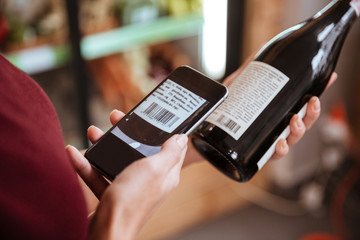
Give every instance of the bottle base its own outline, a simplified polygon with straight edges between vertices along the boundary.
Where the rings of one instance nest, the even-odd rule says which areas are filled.
[[[213,165],[223,173],[229,177],[235,180],[240,182],[244,182],[247,181],[247,178],[244,178],[243,175],[232,162],[228,159],[222,153],[207,142],[197,137],[193,137],[191,140],[196,150],[206,159]]]

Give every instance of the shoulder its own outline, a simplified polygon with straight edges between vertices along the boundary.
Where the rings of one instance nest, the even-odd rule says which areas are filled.
[[[34,80],[15,67],[0,55],[0,169],[0,206],[1,212],[0,221],[6,225],[1,227],[10,238],[18,238],[22,237],[43,239],[47,237],[53,239],[55,235],[63,239],[81,239],[85,237],[87,225],[86,212],[86,205],[76,175],[71,166],[65,151],[61,128],[55,110],[47,96]],[[27,229],[19,232],[18,229]]]

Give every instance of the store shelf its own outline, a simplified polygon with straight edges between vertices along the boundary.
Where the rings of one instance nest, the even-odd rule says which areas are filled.
[[[88,36],[84,37],[81,42],[81,51],[84,58],[89,60],[124,51],[135,48],[152,44],[159,42],[169,41],[181,38],[192,36],[199,34],[203,24],[203,19],[201,15],[196,14],[182,17],[168,17],[160,18],[155,21],[148,23],[125,26],[114,30]],[[67,44],[52,46],[43,46],[5,54],[6,57],[15,65],[28,74],[33,74],[52,69],[64,65],[68,60],[70,56],[70,50]]]
[[[16,66],[23,70],[25,72],[29,74],[33,74],[49,70],[59,66],[63,66],[68,60],[70,56],[70,51],[67,45],[63,44],[64,45],[47,45],[19,51],[9,53],[5,54],[5,57]]]
[[[87,59],[97,58],[106,55],[144,45],[152,44],[158,42],[172,40],[198,34],[202,26],[203,20],[201,16],[197,15],[190,15],[190,16],[175,18],[161,18],[156,21],[145,24],[127,26],[111,31],[89,36],[84,38],[81,44],[82,46],[82,54]]]

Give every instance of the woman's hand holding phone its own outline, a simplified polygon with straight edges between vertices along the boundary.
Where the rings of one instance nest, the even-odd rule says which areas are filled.
[[[89,235],[89,239],[110,239],[121,236],[121,239],[133,239],[143,225],[161,204],[167,196],[178,184],[181,169],[187,148],[187,136],[183,135],[175,135],[164,143],[160,152],[152,156],[138,160],[130,165],[115,178],[111,185],[93,168],[88,161],[76,148],[69,146],[66,149],[70,158],[71,162],[79,175],[100,200],[99,205],[95,213],[90,226]],[[98,128],[92,126],[88,130],[88,137],[93,142],[97,141],[104,133]],[[110,118],[113,125],[125,114],[119,111],[113,111]]]

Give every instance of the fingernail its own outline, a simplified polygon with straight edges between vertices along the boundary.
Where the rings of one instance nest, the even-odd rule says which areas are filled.
[[[312,100],[313,106],[313,111],[317,112],[320,111],[320,103],[318,98],[316,97],[312,97],[311,102]]]
[[[118,111],[117,109],[113,109],[110,114],[111,114]]]
[[[286,149],[287,145],[287,140],[285,139],[284,138],[281,144],[281,148],[282,150]]]
[[[188,137],[186,135],[182,134],[181,134],[177,136],[176,140],[180,148],[184,148],[187,144],[188,140]]]
[[[74,148],[74,146],[73,146],[69,144],[69,145],[66,146],[65,149],[66,150],[68,151],[70,148]]]

